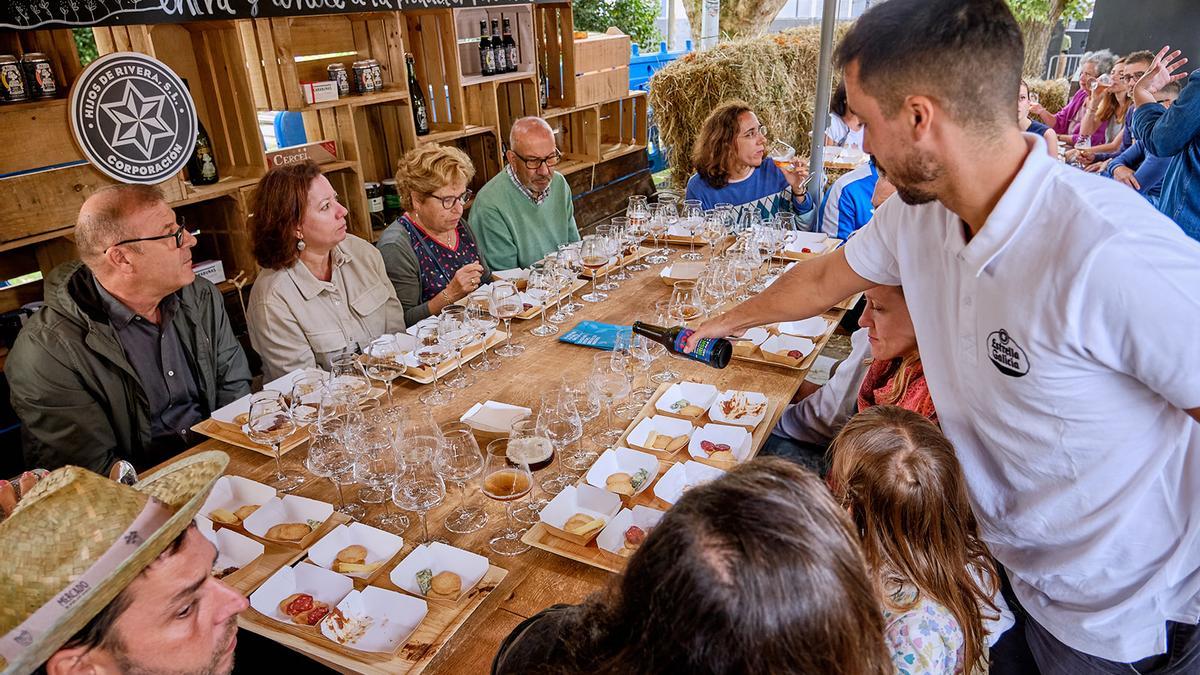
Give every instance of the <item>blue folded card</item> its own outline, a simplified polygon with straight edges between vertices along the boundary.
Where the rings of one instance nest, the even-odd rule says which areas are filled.
[[[586,320],[576,325],[560,337],[558,341],[605,350],[614,350],[618,334],[631,335],[631,326],[609,324]]]

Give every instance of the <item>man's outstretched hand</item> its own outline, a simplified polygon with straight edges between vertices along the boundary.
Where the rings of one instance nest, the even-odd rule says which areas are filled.
[[[737,328],[736,322],[729,319],[729,313],[724,313],[701,324],[688,338],[684,346],[684,351],[689,354],[694,350],[699,340],[706,338],[721,338],[733,335],[741,335],[742,331]]]

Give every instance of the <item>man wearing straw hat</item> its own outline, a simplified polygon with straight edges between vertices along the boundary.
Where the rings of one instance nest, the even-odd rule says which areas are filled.
[[[898,190],[842,249],[798,264],[764,292],[701,326],[688,340],[734,334],[753,326],[813,316],[873,284],[903,285],[938,419],[962,465],[980,534],[1011,582],[1017,615],[1037,666],[1048,675],[1115,673],[1195,674],[1200,663],[1200,391],[1200,348],[1200,246],[1134,191],[1053,160],[1039,137],[1021,132],[1012,114],[1023,62],[1023,33],[1004,0],[888,0],[864,12],[837,48],[851,106],[866,125],[865,147]]]
[[[44,305],[21,330],[6,365],[13,407],[23,425],[25,464],[53,469],[70,463],[104,473],[121,458],[143,471],[195,444],[189,429],[213,411],[249,393],[251,376],[244,353],[231,328],[221,293],[208,280],[197,278],[190,265],[198,231],[187,231],[156,186],[118,185],[99,189],[84,202],[73,233],[81,260],[64,263],[47,275]]]
[[[131,487],[75,466],[64,467],[43,478],[0,525],[0,588],[0,672],[22,674],[37,671],[56,675],[74,673],[188,673],[227,674],[232,670],[238,614],[247,607],[246,598],[211,575],[216,551],[191,522],[229,460],[223,452],[204,452],[179,461]]]

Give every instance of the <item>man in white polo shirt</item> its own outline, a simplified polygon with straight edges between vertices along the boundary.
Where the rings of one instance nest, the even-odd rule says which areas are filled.
[[[866,11],[838,46],[851,106],[866,123],[866,147],[898,189],[900,199],[891,198],[842,250],[798,265],[765,292],[701,326],[689,340],[732,334],[764,323],[815,316],[839,300],[874,284],[903,284],[939,421],[959,453],[983,539],[1004,568],[1029,618],[1024,632],[1042,673],[1197,673],[1200,667],[1200,411],[1200,246],[1132,191],[1050,160],[1039,138],[1021,134],[1011,118],[1011,102],[1019,86],[1023,50],[1020,30],[1003,0],[890,0]]]

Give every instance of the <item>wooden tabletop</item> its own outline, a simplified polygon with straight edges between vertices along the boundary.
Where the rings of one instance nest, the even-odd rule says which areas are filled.
[[[469,499],[487,509],[490,524],[481,531],[465,535],[451,534],[440,525],[445,513],[458,505],[458,492],[452,489],[443,505],[429,514],[430,530],[456,546],[488,557],[492,564],[504,568],[509,574],[431,661],[425,673],[486,673],[499,643],[520,621],[555,603],[577,603],[609,581],[611,573],[535,549],[510,559],[490,552],[486,540],[504,517],[502,505],[485,498],[476,488]],[[538,321],[513,322],[514,338],[526,346],[525,354],[512,359],[491,358],[503,361],[503,368],[486,373],[472,372],[477,381],[466,390],[456,390],[452,402],[432,409],[439,423],[455,421],[474,403],[490,399],[535,408],[541,391],[557,385],[561,377],[585,378],[592,366],[593,349],[558,342],[556,336],[538,338],[527,333]],[[722,370],[672,357],[669,366],[688,380],[710,383],[720,388],[764,392],[772,402],[790,402],[807,372],[737,360]],[[560,334],[582,319],[627,325],[638,319],[653,322],[654,302],[668,298],[671,290],[659,277],[660,264],[633,274],[602,303],[588,304],[560,329]],[[217,449],[230,455],[229,473],[265,481],[273,473],[273,461],[264,455],[215,440],[208,440],[187,453]],[[416,397],[428,387],[400,378],[394,383],[396,405],[421,406]],[[329,480],[312,478],[296,494],[334,503],[335,491]],[[284,467],[302,470],[306,449],[298,448],[283,457]],[[406,545],[420,537],[416,518],[405,536]],[[583,443],[595,445],[587,436],[598,426],[603,416],[586,426]],[[825,315],[832,320],[830,334],[844,310],[833,309]],[[778,404],[774,418],[763,422],[773,427],[783,406]],[[382,511],[382,506],[369,507],[369,518]],[[644,385],[643,375],[634,386]],[[822,348],[829,335],[816,346]],[[356,493],[350,487],[347,498]]]

